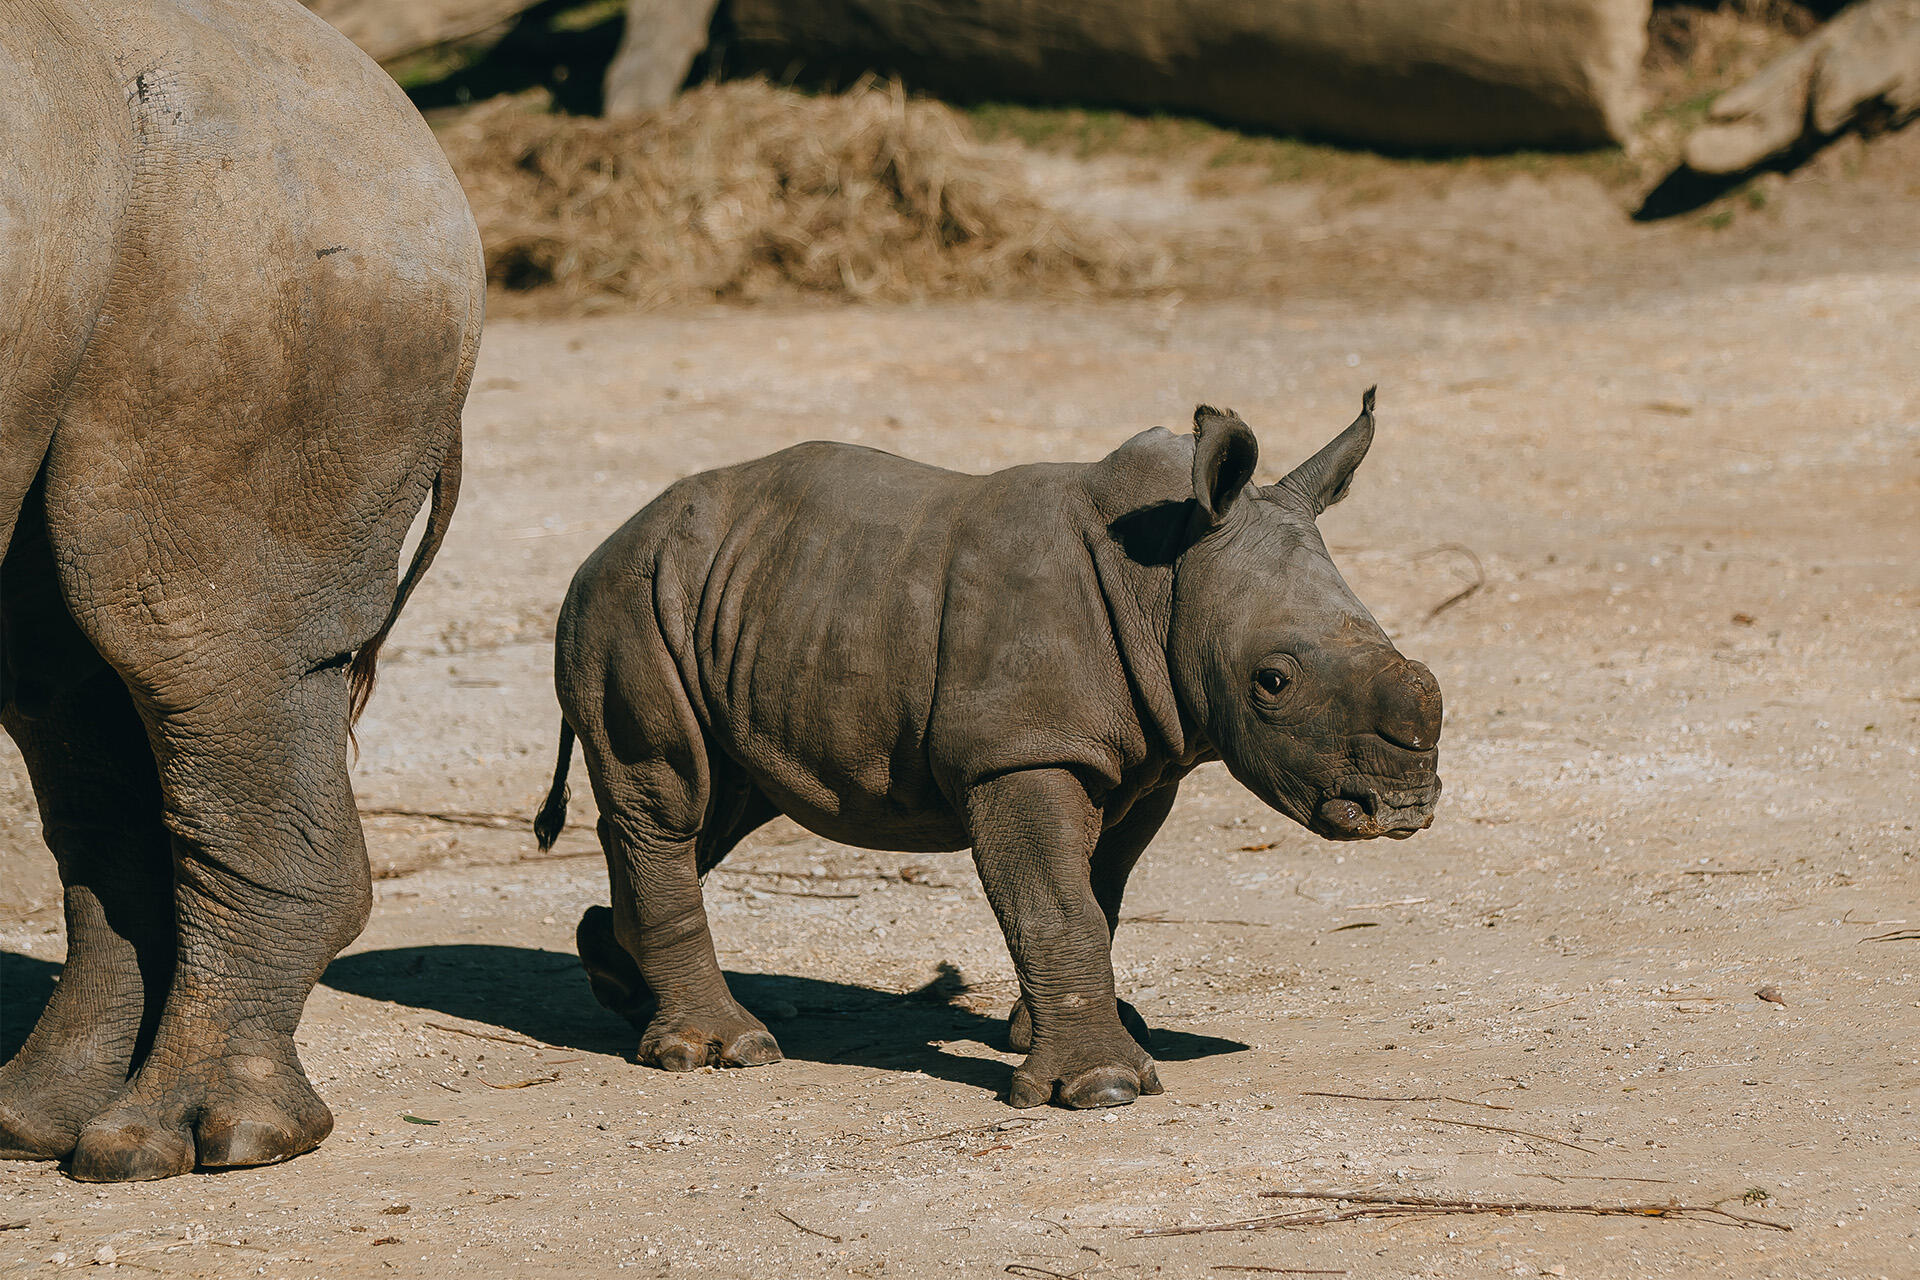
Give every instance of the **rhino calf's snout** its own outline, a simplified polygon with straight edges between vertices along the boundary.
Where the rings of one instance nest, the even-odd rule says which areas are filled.
[[[1422,751],[1434,749],[1440,736],[1442,721],[1442,700],[1438,681],[1425,665],[1415,660],[1401,659],[1384,670],[1374,681],[1375,729],[1386,740],[1405,749]]]

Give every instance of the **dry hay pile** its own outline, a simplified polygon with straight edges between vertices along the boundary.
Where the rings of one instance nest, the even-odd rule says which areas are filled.
[[[486,247],[488,279],[497,286],[577,302],[611,294],[648,306],[807,292],[886,300],[1049,290],[1092,293],[1130,292],[1149,284],[1159,264],[1114,232],[1072,222],[1031,195],[1017,159],[982,147],[963,118],[941,104],[908,99],[898,86],[862,85],[843,95],[810,96],[751,81],[701,86],[649,118],[613,121],[547,114],[515,99],[484,104],[445,127],[440,138],[469,195]]]

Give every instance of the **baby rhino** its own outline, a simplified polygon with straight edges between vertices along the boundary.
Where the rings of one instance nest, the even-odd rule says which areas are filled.
[[[1338,574],[1316,529],[1316,516],[1343,496],[1374,435],[1372,390],[1356,422],[1276,485],[1253,487],[1257,439],[1235,414],[1199,407],[1191,436],[1149,429],[1095,463],[1026,465],[983,476],[954,473],[857,446],[815,442],[676,482],[606,541],[577,572],[558,622],[556,685],[564,716],[555,786],[535,824],[543,848],[561,831],[573,736],[584,743],[612,885],[612,910],[589,909],[578,938],[598,998],[644,1027],[638,1057],[668,1070],[767,1064],[782,1056],[769,1031],[732,998],[719,969],[701,898],[701,878],[747,834],[780,813],[829,840],[890,851],[947,851],[969,847],[1019,974],[1009,1039],[1028,1056],[1012,1076],[1011,1105],[1115,1106],[1161,1090],[1137,1013],[1117,1001],[1109,951],[1129,871],[1167,817],[1182,778],[1216,758],[1266,803],[1328,840],[1405,837],[1430,825],[1439,791],[1440,688],[1426,667],[1399,654]]]

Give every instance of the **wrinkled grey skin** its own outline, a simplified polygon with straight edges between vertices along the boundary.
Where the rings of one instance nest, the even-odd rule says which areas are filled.
[[[985,476],[960,475],[855,446],[815,443],[678,482],[613,535],[578,571],[559,620],[555,680],[565,719],[556,786],[535,826],[544,845],[559,834],[573,734],[585,745],[612,882],[612,910],[591,908],[578,931],[582,956],[601,1001],[643,1026],[639,1058],[669,1069],[769,1063],[781,1055],[765,1027],[731,998],[717,965],[698,882],[746,834],[779,812],[837,842],[908,852],[969,847],[1011,950],[1022,988],[1009,1036],[1028,1056],[1012,1077],[1012,1105],[1107,1106],[1161,1091],[1137,1015],[1116,1000],[1109,950],[1128,873],[1167,815],[1182,777],[1216,758],[1265,802],[1329,840],[1410,835],[1430,824],[1440,788],[1436,770],[1442,699],[1430,671],[1400,655],[1340,578],[1314,526],[1318,513],[1342,496],[1373,435],[1372,392],[1358,421],[1276,486],[1251,487],[1258,443],[1239,418],[1201,407],[1190,437],[1150,429],[1094,464],[1030,465]]]
[[[425,125],[388,76],[294,0],[0,0],[0,619],[0,717],[23,753],[64,886],[68,952],[60,983],[28,1041],[0,1072],[0,1158],[65,1159],[81,1180],[129,1180],[287,1159],[321,1142],[333,1119],[306,1079],[291,1039],[307,995],[329,959],[363,927],[370,900],[367,863],[347,772],[349,715],[369,691],[378,644],[443,536],[459,482],[459,415],[479,338],[484,289],[477,238],[461,192]],[[405,531],[431,492],[431,517],[404,582],[395,583]]]

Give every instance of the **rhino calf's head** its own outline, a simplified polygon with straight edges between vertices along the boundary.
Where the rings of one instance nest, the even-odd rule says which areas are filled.
[[[1168,649],[1177,696],[1236,778],[1270,805],[1326,839],[1405,838],[1431,825],[1441,786],[1436,767],[1443,706],[1437,680],[1425,666],[1401,655],[1338,573],[1316,528],[1317,515],[1344,497],[1374,435],[1374,390],[1367,390],[1358,420],[1279,483],[1262,488],[1249,485],[1259,450],[1253,432],[1236,416],[1203,406],[1195,412],[1194,495],[1201,530],[1177,562]]]

